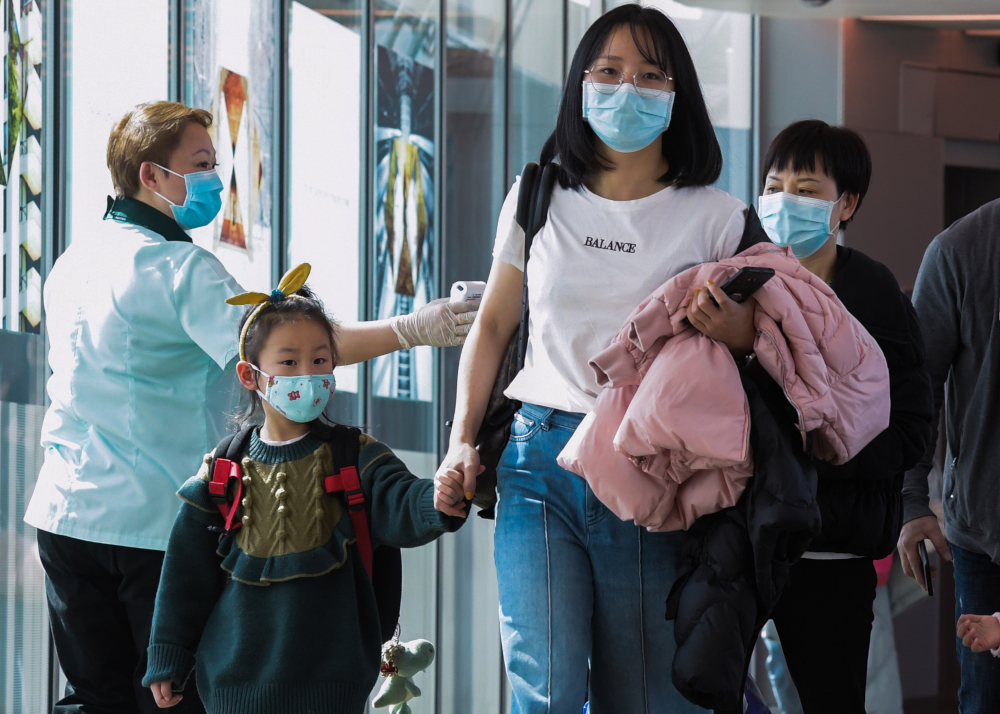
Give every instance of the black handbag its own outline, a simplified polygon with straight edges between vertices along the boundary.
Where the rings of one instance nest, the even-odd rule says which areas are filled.
[[[483,420],[475,438],[475,447],[479,453],[480,464],[486,468],[478,477],[473,503],[480,508],[479,517],[494,519],[496,502],[497,466],[509,439],[514,415],[520,407],[520,402],[507,398],[503,393],[523,367],[528,337],[528,293],[527,264],[533,239],[546,221],[551,194],[558,174],[558,164],[550,163],[541,168],[536,163],[527,163],[522,171],[515,220],[525,233],[524,256],[524,275],[520,327],[508,345],[498,372]]]

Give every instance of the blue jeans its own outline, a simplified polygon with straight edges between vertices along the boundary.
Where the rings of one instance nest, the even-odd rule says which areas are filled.
[[[991,615],[1000,610],[1000,567],[992,562],[989,556],[960,548],[954,544],[950,544],[954,565],[956,604],[956,621],[961,614]],[[1000,711],[1000,659],[993,657],[990,652],[974,653],[956,638],[957,648],[961,671],[961,684],[959,692],[959,714],[994,714]]]
[[[591,714],[625,713],[636,714],[704,712],[688,702],[671,685],[671,669],[675,646],[672,623],[665,620],[665,601],[677,574],[683,533],[652,533],[618,518],[599,501],[583,479],[557,466],[556,458],[582,419],[581,415],[525,404],[515,419],[510,440],[498,468],[499,498],[496,517],[495,554],[499,586],[501,635],[508,676],[513,692],[511,714],[580,714],[589,692]]]

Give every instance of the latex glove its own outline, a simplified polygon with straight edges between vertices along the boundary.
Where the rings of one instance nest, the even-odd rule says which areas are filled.
[[[480,301],[472,300],[461,303],[451,303],[449,298],[440,298],[425,305],[410,314],[392,317],[390,323],[398,338],[402,349],[410,349],[415,346],[426,345],[437,347],[445,347],[460,346],[464,343],[478,312]]]

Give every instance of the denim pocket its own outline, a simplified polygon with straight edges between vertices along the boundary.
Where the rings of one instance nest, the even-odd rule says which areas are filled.
[[[516,442],[525,442],[531,439],[542,427],[542,422],[534,419],[530,419],[519,412],[516,412],[512,423],[510,440]]]

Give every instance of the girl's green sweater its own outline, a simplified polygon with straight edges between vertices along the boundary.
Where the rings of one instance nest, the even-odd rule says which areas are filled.
[[[312,434],[288,446],[268,447],[253,434],[243,460],[246,492],[239,515],[245,523],[235,538],[222,537],[208,528],[223,526],[222,515],[208,497],[208,463],[177,492],[183,503],[172,530],[157,595],[144,686],[171,679],[178,690],[193,670],[208,714],[289,714],[297,712],[360,714],[378,678],[381,649],[379,620],[371,583],[355,543],[355,535],[343,494],[325,494],[321,480],[330,473],[330,447]],[[357,466],[368,509],[372,546],[416,547],[431,542],[444,532],[456,531],[464,520],[445,516],[433,508],[433,482],[415,477],[385,445],[364,436]]]

